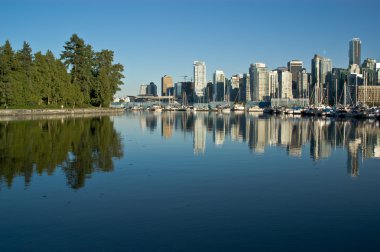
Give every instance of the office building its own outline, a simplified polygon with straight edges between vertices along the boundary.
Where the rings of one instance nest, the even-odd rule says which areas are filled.
[[[298,79],[298,72],[302,70],[303,68],[303,62],[299,60],[292,60],[288,62],[288,72],[289,70],[292,74],[292,86],[294,98],[303,98],[298,95],[302,92],[299,90]]]
[[[148,85],[147,86],[146,91],[146,95],[155,96],[157,96],[157,84],[156,86],[154,82],[152,82]]]
[[[253,66],[253,72],[254,76],[253,81],[253,100],[256,101],[266,101],[270,100],[269,76],[269,72],[264,63],[255,63]]]
[[[147,95],[147,87],[148,85],[143,84],[141,85],[140,86],[140,90],[139,95],[143,95],[141,96]]]
[[[213,77],[214,93],[213,91],[214,97],[213,101],[224,101],[225,99],[226,89],[226,85],[225,76],[224,72],[220,70],[216,70]]]
[[[239,82],[239,86],[238,101],[241,102],[246,102],[251,101],[250,81],[250,74],[245,73],[240,77]]]
[[[349,43],[349,65],[356,64],[356,65],[360,65],[361,63],[361,40],[358,38],[353,38]]]
[[[312,72],[311,75],[311,83],[310,94],[313,94],[312,101],[315,105],[319,105],[326,99],[327,93],[327,88],[331,80],[332,64],[331,60],[327,58],[317,55],[316,54],[312,60],[311,67]]]
[[[204,90],[206,87],[207,82],[206,79],[206,67],[205,62],[199,61],[194,61],[194,87],[195,95],[199,98],[203,98],[204,94]]]
[[[229,101],[237,101],[239,97],[238,98],[239,92],[239,85],[240,79],[239,75],[234,75],[230,78],[229,82],[230,90],[230,97]]]
[[[270,94],[271,98],[278,98],[280,97],[279,93],[278,76],[278,71],[276,70],[272,70],[274,71],[269,71],[268,76]]]
[[[296,78],[297,80],[296,85],[297,83],[296,91],[297,93],[296,98],[309,98],[309,76],[305,68],[302,69],[296,73]],[[293,77],[293,73],[292,75],[292,79],[294,79]]]
[[[292,76],[291,72],[290,72],[285,69],[278,69],[279,95],[281,96],[278,98],[287,99],[293,99],[292,88]]]
[[[161,82],[161,95],[164,96],[168,96],[169,94],[168,95],[168,90],[169,88],[173,88],[173,80],[171,76],[166,75],[162,77]],[[172,93],[173,95],[173,92]]]

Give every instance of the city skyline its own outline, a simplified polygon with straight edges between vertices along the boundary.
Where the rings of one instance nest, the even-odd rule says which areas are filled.
[[[57,57],[63,49],[62,41],[66,41],[72,33],[76,33],[96,49],[109,48],[115,51],[115,61],[125,65],[125,84],[119,94],[134,95],[138,93],[141,84],[153,82],[159,85],[161,77],[166,74],[172,76],[174,83],[183,80],[182,75],[192,76],[192,61],[199,60],[206,62],[208,70],[206,80],[210,81],[215,70],[220,69],[229,77],[235,74],[247,73],[250,63],[264,62],[269,70],[285,65],[294,58],[304,62],[304,67],[310,73],[310,63],[314,53],[332,59],[333,67],[347,67],[349,62],[348,53],[348,44],[351,39],[357,37],[362,40],[361,59],[370,58],[380,61],[380,54],[377,43],[379,36],[376,32],[376,11],[380,5],[377,1],[367,0],[360,2],[360,12],[356,11],[358,6],[352,1],[275,1],[235,1],[225,0],[216,2],[209,0],[173,1],[169,0],[157,1],[92,1],[90,6],[85,0],[75,2],[75,10],[71,5],[75,1],[64,1],[59,0],[52,2],[44,0],[28,1],[4,1],[0,13],[0,21],[5,25],[0,32],[2,43],[9,38],[14,49],[19,50],[24,40],[30,43],[35,53],[40,50],[44,52],[50,48]],[[292,25],[297,23],[297,30],[287,31]],[[346,13],[356,13],[355,18],[348,17]],[[212,16],[216,11],[227,15]],[[160,15],[165,9],[166,16]],[[70,19],[64,18],[69,13]],[[348,18],[353,19],[347,23]]]

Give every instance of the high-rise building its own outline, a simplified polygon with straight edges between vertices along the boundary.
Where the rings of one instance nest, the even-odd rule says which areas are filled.
[[[376,70],[376,60],[374,59],[369,58],[365,59],[362,65],[363,68],[366,68]]]
[[[140,90],[139,95],[147,95],[147,87],[148,85],[143,84],[141,85],[140,86]]]
[[[157,96],[157,87],[154,82],[151,82],[148,86],[147,84],[146,95],[154,96]]]
[[[302,69],[296,73],[297,77],[297,89],[296,87],[297,94],[296,98],[308,98],[309,96],[309,79],[308,74],[305,68]]]
[[[356,65],[360,65],[361,63],[361,40],[358,38],[354,38],[350,41],[349,42],[349,65],[356,64]]]
[[[239,85],[240,79],[239,75],[233,75],[230,79],[229,81],[230,85],[230,101],[236,101],[238,100],[239,90]]]
[[[315,55],[311,63],[312,76],[311,77],[311,83],[310,94],[314,94],[313,95],[312,99],[314,104],[318,105],[322,103],[328,92],[327,93],[327,88],[330,81],[331,81],[332,63],[330,59],[317,55]]]
[[[345,105],[348,101],[346,100],[347,96],[345,95],[347,92],[347,78],[350,72],[346,69],[338,68],[333,68],[332,71],[332,77],[331,86],[329,89],[330,92],[329,97],[329,103],[332,105],[336,105],[341,104]]]
[[[174,88],[174,94],[176,98],[182,98],[182,84],[180,81],[179,83],[175,83]]]
[[[244,73],[244,74],[240,76],[239,82],[238,101],[240,102],[244,102],[251,101],[250,82],[250,74]]]
[[[206,79],[206,67],[205,62],[199,61],[194,61],[194,83],[195,95],[199,98],[200,98],[204,96],[204,90],[206,87],[207,82]]]
[[[300,97],[299,96],[300,92],[298,82],[297,84],[298,78],[298,72],[302,70],[303,68],[303,62],[299,60],[292,60],[288,62],[288,72],[289,70],[292,74],[292,84],[293,94],[295,98],[302,98]]]
[[[269,77],[269,72],[264,63],[255,63],[253,67],[253,72],[254,76],[253,81],[253,100],[256,101],[268,101],[270,96]]]
[[[283,69],[278,69],[279,90],[280,97],[278,98],[293,99],[292,86],[292,76],[291,72],[288,71]]]
[[[224,101],[225,99],[226,89],[226,85],[225,76],[224,72],[220,70],[216,70],[213,77],[214,93],[213,91],[214,97],[214,101]]]
[[[168,90],[169,88],[173,88],[173,80],[171,76],[166,75],[162,77],[161,82],[161,95],[163,96],[167,96],[168,94]]]
[[[270,94],[271,98],[278,98],[280,97],[279,93],[278,76],[278,71],[274,70],[275,71],[269,71],[269,86]]]

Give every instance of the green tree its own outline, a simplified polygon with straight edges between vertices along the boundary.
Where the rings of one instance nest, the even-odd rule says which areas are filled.
[[[70,40],[65,43],[64,50],[61,55],[61,59],[66,67],[70,70],[71,74],[71,83],[79,86],[83,96],[84,104],[90,104],[90,95],[93,79],[92,71],[94,62],[94,53],[91,46],[85,44],[84,40],[80,38],[75,34],[73,34],[70,39]]]
[[[13,92],[12,87],[13,83],[12,76],[12,72],[14,69],[14,52],[9,41],[7,40],[4,45],[0,48],[0,104],[4,106],[4,107],[8,107],[8,105],[12,105],[13,101]]]

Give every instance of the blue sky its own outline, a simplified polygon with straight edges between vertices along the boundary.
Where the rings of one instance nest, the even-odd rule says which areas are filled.
[[[184,74],[192,76],[192,64],[194,60],[204,60],[207,66],[207,78],[211,81],[213,72],[217,69],[223,70],[229,78],[232,74],[247,72],[250,63],[261,62],[266,63],[269,68],[284,66],[290,59],[301,59],[309,72],[311,59],[316,52],[332,59],[334,67],[346,67],[348,63],[348,41],[353,37],[360,37],[362,41],[362,60],[369,57],[380,61],[380,46],[379,19],[380,1],[372,0],[353,1],[349,0],[266,0],[137,0],[126,1],[116,0],[101,1],[97,0],[28,0],[0,0],[0,43],[9,39],[15,49],[19,49],[24,41],[28,41],[35,52],[51,49],[58,58],[64,44],[75,32],[96,50],[107,49],[115,51],[115,61],[124,64],[126,78],[121,94],[138,94],[139,84],[154,82],[160,87],[160,78],[166,74],[173,76],[174,81],[181,81]]]

